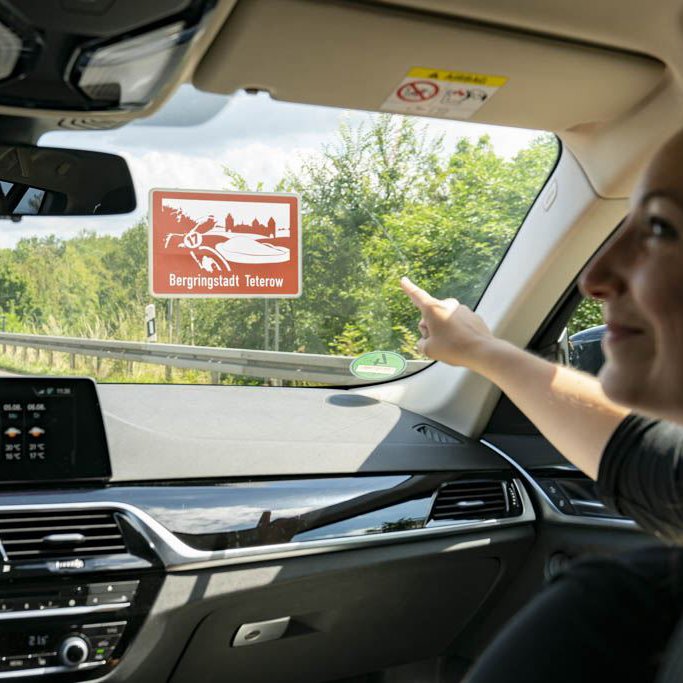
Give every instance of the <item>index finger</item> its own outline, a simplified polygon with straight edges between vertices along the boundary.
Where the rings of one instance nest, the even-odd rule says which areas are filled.
[[[436,300],[430,294],[415,284],[407,277],[402,277],[400,281],[400,285],[403,290],[418,308],[431,304]]]

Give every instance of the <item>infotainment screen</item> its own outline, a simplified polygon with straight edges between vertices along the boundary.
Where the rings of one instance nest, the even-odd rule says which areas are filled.
[[[57,481],[68,482],[83,480],[106,479],[112,475],[102,415],[94,382],[86,378],[0,377],[0,484],[24,482],[36,483]]]

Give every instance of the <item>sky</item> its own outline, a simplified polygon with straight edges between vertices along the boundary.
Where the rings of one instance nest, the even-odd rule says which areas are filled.
[[[242,175],[252,188],[261,181],[265,190],[271,190],[288,168],[296,172],[306,158],[319,153],[323,145],[332,142],[341,120],[353,125],[371,120],[376,114],[274,101],[267,94],[222,96],[202,93],[187,84],[154,117],[111,131],[62,131],[48,133],[41,138],[40,146],[69,147],[110,152],[122,155],[128,162],[136,189],[138,207],[132,214],[110,217],[103,216],[70,218],[28,217],[18,223],[0,222],[0,247],[13,247],[21,237],[55,234],[65,239],[86,229],[105,234],[120,234],[148,213],[148,191],[153,188],[177,188],[201,190],[220,190],[231,189],[222,167],[228,166]],[[489,135],[497,153],[509,158],[530,142],[539,132],[428,118],[420,120],[429,127],[429,135],[444,135],[447,149],[462,137],[476,139],[485,133]],[[197,125],[176,125],[206,118],[212,114],[211,118]]]

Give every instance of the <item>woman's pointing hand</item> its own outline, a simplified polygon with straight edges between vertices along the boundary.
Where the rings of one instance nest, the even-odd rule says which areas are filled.
[[[489,342],[496,341],[482,318],[456,299],[452,298],[441,300],[434,298],[430,294],[413,283],[407,277],[403,277],[400,284],[403,290],[420,311],[422,316],[418,326],[421,334],[417,347],[421,353],[433,359],[479,371],[484,360]]]

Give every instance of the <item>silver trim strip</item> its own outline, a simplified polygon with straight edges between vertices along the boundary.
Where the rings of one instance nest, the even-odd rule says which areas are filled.
[[[64,543],[72,543],[74,544],[83,543],[86,539],[85,535],[81,533],[54,533],[43,537],[42,541],[45,543],[53,543],[57,544]]]
[[[318,554],[323,554],[357,548],[420,540],[448,535],[481,531],[488,532],[493,528],[500,528],[533,522],[535,518],[533,507],[524,487],[519,480],[515,479],[522,506],[522,514],[516,517],[484,520],[465,520],[440,524],[419,529],[365,535],[351,536],[277,544],[266,546],[239,548],[222,551],[205,551],[194,549],[183,542],[146,512],[128,503],[100,501],[96,502],[0,506],[0,511],[53,510],[108,508],[127,514],[128,518],[148,540],[160,557],[168,572],[182,572],[229,565],[267,561]]]
[[[10,679],[48,674],[75,672],[82,670],[104,665],[105,661],[99,662],[89,662],[73,667],[60,666],[48,667],[37,667],[25,669],[20,669],[13,671],[0,672],[0,680]]]
[[[0,612],[0,621],[34,618],[73,616],[95,613],[115,611],[130,607],[131,602],[118,603],[93,606],[86,606],[59,608],[50,608],[43,610],[32,610]]]
[[[555,523],[576,526],[629,529],[637,530],[639,528],[635,521],[628,519],[611,518],[583,515],[570,515],[562,512],[555,506],[550,498],[532,476],[513,459],[498,447],[484,439],[479,439],[481,443],[510,463],[520,474],[534,491],[539,502],[543,519]]]
[[[603,510],[607,510],[607,508],[604,504],[597,501],[589,501],[577,499],[569,499],[570,504],[575,507],[580,506]]]

